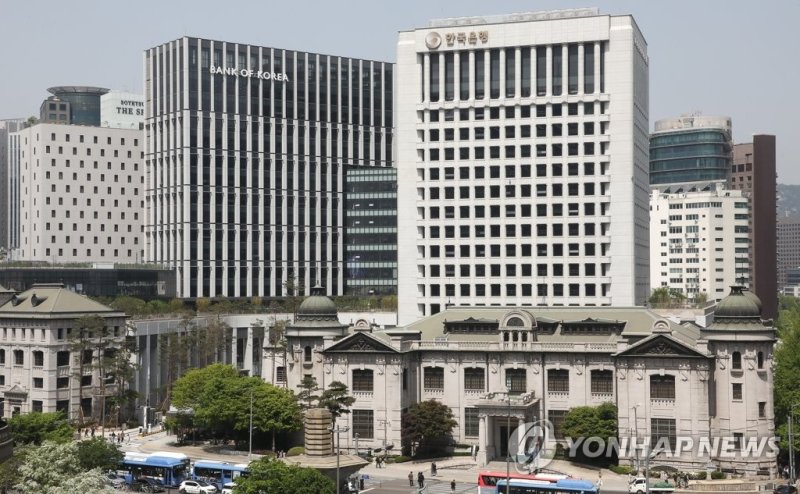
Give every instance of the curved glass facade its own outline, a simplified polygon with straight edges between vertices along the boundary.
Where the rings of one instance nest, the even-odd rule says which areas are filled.
[[[70,103],[70,116],[69,123],[75,125],[101,126],[101,96],[109,91],[108,89],[91,87],[77,86],[60,86],[47,89],[50,93],[56,96],[60,99]]]
[[[701,129],[703,130],[686,130],[653,134],[650,139],[650,185],[709,181],[727,180],[732,160],[732,147],[728,133],[722,130]]]

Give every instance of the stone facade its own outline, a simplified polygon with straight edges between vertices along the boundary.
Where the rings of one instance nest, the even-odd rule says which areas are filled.
[[[759,317],[757,299],[738,288],[718,305],[716,318],[707,328],[673,323],[644,308],[578,307],[455,307],[399,329],[378,330],[364,320],[345,331],[332,314],[303,319],[303,306],[298,312],[298,321],[286,328],[287,353],[265,351],[264,378],[277,383],[279,374],[289,388],[294,390],[305,375],[313,375],[322,389],[334,381],[346,383],[356,401],[350,414],[342,416],[337,423],[351,427],[341,447],[400,448],[402,413],[414,403],[434,399],[450,406],[459,424],[454,431],[455,443],[476,445],[479,464],[505,456],[509,435],[521,424],[547,418],[552,424],[556,439],[562,440],[560,428],[565,414],[574,407],[611,402],[618,407],[619,440],[637,438],[640,445],[648,437],[654,447],[661,438],[674,448],[677,441],[692,437],[696,444],[704,438],[764,439],[774,435],[771,390],[771,371],[774,328]],[[751,474],[774,472],[775,456],[768,448],[749,457],[737,450],[731,455],[697,453],[696,448],[674,456],[664,451],[651,452],[651,465],[665,464],[684,469],[704,469],[708,464]],[[642,447],[621,455],[621,463],[636,464],[647,449]]]
[[[84,364],[83,375],[79,372],[79,355],[71,347],[69,335],[78,329],[75,325],[77,320],[85,316],[97,315],[104,319],[108,330],[108,341],[102,346],[109,349],[118,348],[127,334],[127,316],[66,289],[60,284],[35,284],[30,290],[16,294],[0,289],[0,410],[5,417],[23,413],[64,411],[69,419],[80,418],[82,404],[84,417],[99,419],[103,413],[103,396],[114,396],[117,390],[113,382],[101,387],[102,376],[96,365],[96,352],[92,351],[92,363]]]

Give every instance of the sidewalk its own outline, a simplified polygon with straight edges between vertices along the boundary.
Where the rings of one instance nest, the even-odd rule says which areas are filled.
[[[377,468],[374,462],[367,465],[360,470],[361,474],[368,475],[370,479],[392,480],[407,479],[409,472],[413,473],[415,480],[418,472],[422,472],[427,479],[442,482],[454,480],[459,484],[476,484],[479,472],[488,471],[505,473],[507,464],[503,461],[494,461],[483,467],[479,467],[471,457],[467,456],[386,464],[381,468]],[[147,453],[158,451],[166,451],[187,454],[192,460],[203,459],[225,461],[231,463],[245,463],[249,461],[247,453],[233,455],[211,450],[208,445],[196,446],[187,445],[179,446],[175,445],[176,437],[163,431],[140,437],[136,428],[124,431],[130,435],[131,442],[123,444],[123,450]],[[545,469],[546,472],[559,473],[590,481],[595,483],[602,478],[603,489],[627,491],[627,476],[615,474],[609,470],[583,466],[561,460],[552,460]],[[437,477],[431,477],[431,464],[434,460],[437,465]],[[510,464],[510,472],[516,472],[515,464]],[[258,459],[262,456],[253,454],[252,459]]]

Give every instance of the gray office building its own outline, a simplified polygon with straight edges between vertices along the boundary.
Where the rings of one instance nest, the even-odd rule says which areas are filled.
[[[18,194],[12,192],[12,187],[9,155],[10,151],[9,142],[10,142],[9,135],[23,128],[25,121],[24,119],[9,119],[7,120],[0,120],[0,249],[4,249],[9,250],[11,246],[10,235],[10,215],[12,198],[18,201]]]
[[[348,166],[387,167],[392,165],[393,64],[373,61],[195,38],[184,37],[144,51],[145,99],[146,221],[146,260],[176,269],[178,297],[283,297],[286,280],[294,279],[306,293],[319,282],[331,296],[345,293],[344,203],[345,174]]]

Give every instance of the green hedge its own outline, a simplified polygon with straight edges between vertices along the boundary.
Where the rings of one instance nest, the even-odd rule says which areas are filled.
[[[304,454],[304,447],[298,446],[289,449],[286,454],[287,457],[297,456],[303,454]]]
[[[726,475],[724,472],[720,471],[712,471],[711,474],[711,479],[714,480],[726,479]]]
[[[625,465],[611,465],[607,468],[613,472],[619,474],[626,475],[631,473],[633,469],[629,466]]]
[[[395,463],[403,463],[407,462],[411,460],[411,458],[406,456],[400,455],[397,456],[388,458],[386,462]]]

